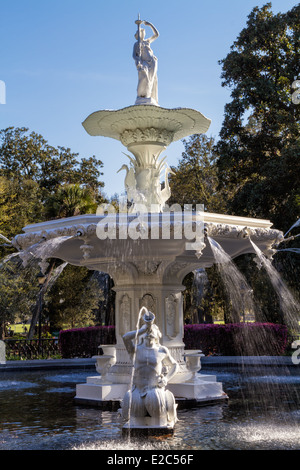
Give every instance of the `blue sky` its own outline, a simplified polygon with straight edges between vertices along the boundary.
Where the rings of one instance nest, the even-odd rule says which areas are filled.
[[[0,0],[0,79],[6,83],[6,104],[0,104],[0,129],[11,126],[26,127],[42,135],[50,145],[68,147],[82,157],[95,155],[104,162],[104,190],[108,196],[123,191],[124,172],[116,173],[127,158],[121,153],[126,150],[120,142],[103,137],[90,137],[81,124],[88,115],[101,109],[119,109],[134,104],[136,98],[137,74],[132,56],[137,15],[153,23],[161,33],[159,39],[153,43],[153,50],[158,59],[158,89],[160,106],[168,108],[185,107],[196,109],[211,119],[212,123],[206,135],[217,137],[222,125],[224,106],[230,99],[230,90],[222,88],[218,61],[226,56],[232,44],[246,23],[248,15],[254,7],[264,5],[268,1],[250,0],[216,0],[209,2],[202,0],[151,0],[144,2],[133,0]],[[161,157],[167,155],[168,165],[177,165],[183,150],[182,141],[170,145]],[[274,0],[271,7],[274,13],[287,11],[299,3],[291,0]]]

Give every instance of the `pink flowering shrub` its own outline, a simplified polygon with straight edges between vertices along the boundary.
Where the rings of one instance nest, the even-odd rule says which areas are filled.
[[[217,354],[226,356],[243,355],[247,356],[280,355],[284,353],[288,344],[288,331],[285,325],[271,323],[237,323],[233,324],[201,324],[185,325],[184,330],[184,341],[186,349],[201,349],[205,355]]]
[[[280,355],[284,353],[288,345],[288,332],[286,326],[272,323],[238,323],[234,324],[190,324],[184,326],[184,341],[186,349],[201,349],[205,355],[210,355],[215,354],[227,356],[241,355],[246,356]],[[63,358],[84,357],[91,357],[99,353],[98,348],[100,344],[115,344],[115,326],[95,326],[97,327],[77,328],[60,331],[59,340],[60,350]]]
[[[59,343],[61,354],[63,358],[84,357],[91,357],[99,353],[98,348],[101,344],[115,344],[116,341],[115,336],[115,326],[94,326],[96,327],[77,328],[65,330],[61,330],[59,336]]]

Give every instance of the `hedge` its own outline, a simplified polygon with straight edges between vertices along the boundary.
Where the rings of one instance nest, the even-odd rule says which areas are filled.
[[[272,323],[260,323],[207,324],[199,324],[185,325],[184,332],[184,341],[186,349],[201,349],[205,355],[217,354],[227,356],[236,356],[234,355],[249,356],[282,355],[285,351],[288,344],[288,331],[286,326]]]
[[[280,355],[284,353],[288,344],[288,331],[286,326],[272,323],[237,323],[235,324],[190,324],[184,326],[184,341],[186,349],[201,349],[205,356],[215,354],[229,356],[242,355],[247,356]],[[91,357],[99,353],[98,348],[100,344],[115,344],[115,326],[98,326],[92,327],[62,330],[59,335],[59,342],[62,358],[85,357]]]
[[[77,328],[65,330],[61,330],[59,334],[59,341],[60,351],[63,358],[86,357],[90,357],[99,354],[98,347],[102,344],[116,344],[115,333],[115,326],[94,326],[96,327]]]

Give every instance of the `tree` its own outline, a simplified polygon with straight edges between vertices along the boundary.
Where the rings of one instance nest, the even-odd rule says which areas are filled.
[[[103,201],[102,192],[103,182],[100,181],[102,162],[94,157],[79,159],[78,154],[74,153],[68,148],[50,146],[42,136],[34,132],[28,133],[28,128],[17,128],[11,127],[0,131],[0,233],[9,239],[21,232],[23,227],[31,223],[41,222],[53,217],[67,217],[85,213],[96,212],[97,205]],[[0,326],[21,317],[28,321],[32,316],[30,332],[32,337],[39,309],[39,303],[36,273],[33,267],[32,260],[27,269],[18,269],[12,274],[7,271],[0,271]],[[49,259],[49,282],[52,282],[51,274],[57,264],[57,260]],[[1,255],[5,256],[13,249],[1,244]],[[70,283],[75,285],[77,281],[76,273],[70,272]],[[63,298],[71,304],[73,298],[71,290]],[[48,283],[45,283],[44,296],[48,295]],[[80,283],[82,288],[87,285],[89,279],[85,278],[85,282]],[[86,305],[91,305],[88,299]],[[6,262],[4,267],[10,266]]]
[[[4,337],[6,328],[9,324],[17,321],[21,321],[25,322],[29,320],[32,315],[33,308],[36,302],[38,291],[36,276],[38,272],[38,268],[37,263],[32,263],[28,269],[24,268],[21,260],[18,255],[13,257],[0,264],[0,340]]]
[[[79,159],[79,154],[71,152],[69,148],[50,146],[42,136],[32,131],[28,136],[28,128],[17,128],[11,127],[0,131],[0,177],[4,177],[12,184],[20,188],[20,192],[23,196],[23,186],[26,181],[34,182],[38,186],[40,193],[37,195],[40,205],[44,205],[46,199],[54,195],[57,190],[62,186],[67,185],[76,185],[89,190],[90,193],[97,203],[101,203],[103,199],[101,191],[104,184],[99,179],[102,174],[103,163],[94,156],[87,158],[83,158]]]
[[[94,157],[79,159],[78,155],[63,147],[55,148],[49,145],[42,136],[32,132],[28,135],[28,129],[11,127],[0,131],[0,232],[9,239],[21,232],[22,228],[28,224],[40,222],[52,217],[63,216],[67,214],[75,215],[85,209],[90,213],[93,208],[96,213],[96,206],[103,201],[102,192],[103,182],[100,181],[102,162]]]
[[[171,198],[166,202],[170,205],[176,203],[182,206],[185,204],[203,204],[206,210],[216,212],[224,210],[222,201],[217,192],[218,180],[216,163],[217,155],[215,151],[215,143],[214,138],[196,134],[190,137],[188,141],[184,140],[185,151],[177,167],[172,169],[175,173],[170,175]]]
[[[227,210],[234,214],[265,218],[271,219],[277,228],[285,231],[299,218],[300,212],[299,199],[300,195],[299,184],[300,162],[299,156],[300,144],[299,136],[300,126],[299,118],[300,108],[292,102],[292,85],[299,67],[300,51],[300,5],[285,13],[273,14],[269,3],[261,8],[255,7],[248,17],[247,25],[241,32],[225,59],[221,60],[223,85],[231,88],[231,102],[226,105],[224,120],[216,150],[219,154],[218,163],[219,188],[226,196]]]
[[[54,217],[58,218],[65,217],[70,217],[86,213],[96,213],[97,203],[93,197],[93,195],[88,188],[83,188],[78,184],[67,184],[69,185],[64,185],[58,188],[56,192],[49,197],[46,202],[46,214],[50,217]]]
[[[84,267],[68,265],[47,294],[46,299],[47,304],[45,310],[49,317],[53,328],[79,327],[95,324],[95,313],[99,306],[99,303],[102,298],[102,292],[96,279],[93,278],[93,273]]]
[[[44,209],[41,203],[41,190],[38,183],[30,179],[25,179],[20,182],[8,179],[6,176],[0,176],[0,232],[9,239],[21,232],[22,228],[28,224],[34,222],[39,222],[43,220],[44,213]]]

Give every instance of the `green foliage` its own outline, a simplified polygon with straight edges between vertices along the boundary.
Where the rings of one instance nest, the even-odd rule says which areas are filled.
[[[280,230],[287,230],[300,215],[299,202],[300,143],[299,138],[300,124],[299,119],[300,107],[293,104],[291,99],[293,82],[299,66],[300,52],[300,5],[296,6],[288,13],[273,15],[270,3],[261,8],[255,7],[248,17],[247,25],[241,32],[226,58],[220,61],[222,68],[223,86],[231,87],[231,102],[226,105],[223,125],[217,147],[220,156],[218,162],[219,188],[226,197],[228,211],[236,214],[270,219]]]
[[[213,138],[209,138],[204,135],[192,135],[188,141],[184,140],[185,151],[177,167],[172,169],[175,173],[170,175],[171,197],[168,202],[169,205],[176,203],[182,206],[185,204],[203,204],[206,210],[214,212],[221,212],[224,208],[222,201],[217,192],[218,181],[216,161],[217,157],[214,146],[215,142]]]
[[[300,107],[292,103],[292,84],[298,71],[300,55],[300,9],[299,5],[286,13],[273,15],[270,3],[261,8],[255,7],[249,15],[246,27],[242,30],[225,59],[221,60],[223,85],[231,88],[231,100],[225,107],[224,119],[218,142],[203,136],[194,136],[185,142],[185,151],[175,172],[170,178],[172,197],[168,203],[204,203],[206,210],[243,216],[270,219],[275,227],[285,232],[300,216],[300,191],[299,187],[300,159],[299,118]],[[232,321],[231,305],[216,266],[206,269],[209,283],[199,304],[193,296],[192,276],[185,278],[186,290],[184,294],[185,315],[191,319],[209,318],[210,313],[215,320],[221,315],[226,323]],[[256,312],[256,321],[284,322],[277,295],[264,271],[258,269],[251,256],[243,256],[235,261],[250,283],[259,307]],[[285,252],[276,256],[274,262],[296,297],[299,292],[299,254]],[[299,247],[299,238],[292,244],[284,244],[282,248]]]
[[[93,197],[89,189],[80,187],[79,184],[70,184],[59,187],[57,191],[48,198],[46,202],[46,213],[50,218],[57,217],[57,218],[64,217],[72,217],[81,214],[96,213],[97,207],[97,203]]]
[[[46,302],[45,309],[51,321],[52,328],[59,330],[59,329],[69,327],[80,327],[88,325],[94,325],[96,319],[95,314],[103,295],[97,280],[93,278],[93,273],[86,268],[77,266],[67,265],[52,287],[47,294],[45,300]]]
[[[79,154],[71,152],[70,148],[59,146],[57,148],[50,146],[42,136],[32,131],[28,136],[28,128],[17,128],[11,127],[0,131],[0,139],[1,143],[0,152],[0,163],[1,175],[6,177],[10,180],[15,180],[20,182],[24,180],[29,179],[37,182],[45,194],[49,194],[62,184],[79,184],[92,189],[96,193],[103,187],[103,183],[98,180],[102,174],[100,170],[103,166],[102,162],[94,156],[87,158],[79,159]]]
[[[44,209],[41,203],[41,190],[37,182],[30,179],[25,179],[20,182],[15,180],[11,180],[4,176],[0,176],[0,233],[4,234],[9,239],[21,232],[22,228],[26,225],[33,222],[39,222],[43,220]]]
[[[68,148],[50,146],[42,136],[25,128],[11,127],[0,131],[0,233],[9,239],[22,232],[22,228],[31,223],[42,222],[50,218],[69,217],[84,213],[95,213],[98,204],[103,201],[102,192],[103,183],[99,180],[103,163],[94,156],[80,159],[78,154],[73,152]],[[39,291],[36,278],[39,268],[36,262],[31,261],[27,268],[23,267],[18,256],[3,264],[0,270],[0,335],[4,334],[5,325],[9,322],[33,319],[31,331],[34,327],[39,308]],[[92,310],[96,308],[98,296],[90,283],[91,293],[87,294],[88,276],[80,271],[76,273],[69,269],[69,286],[60,286],[64,301],[74,308],[74,315],[78,313],[78,323],[93,321]],[[71,326],[75,321],[70,312],[58,304],[56,318],[64,318]],[[43,320],[47,311],[47,302],[51,308],[55,302],[51,297],[51,289],[47,291],[48,284],[45,288]],[[0,253],[3,258],[14,251],[1,238]],[[75,288],[82,289],[85,293],[81,304]],[[55,262],[49,263],[54,268]],[[58,294],[58,299],[63,299]]]
[[[103,201],[102,192],[103,183],[99,180],[103,163],[94,156],[79,159],[79,155],[68,148],[50,146],[42,136],[34,132],[28,133],[28,128],[17,128],[11,127],[0,131],[0,231],[8,238],[20,233],[23,227],[30,223],[40,222],[51,218],[77,215],[84,212],[96,212],[97,205]]]
[[[5,263],[1,263],[0,270],[0,339],[5,335],[5,328],[9,323],[13,323],[17,321],[25,321],[31,318],[32,314],[32,309],[36,301],[38,293],[38,288],[36,280],[36,276],[38,272],[38,268],[37,263],[30,266],[30,269],[26,269],[22,266],[22,262],[19,257],[14,257]]]

